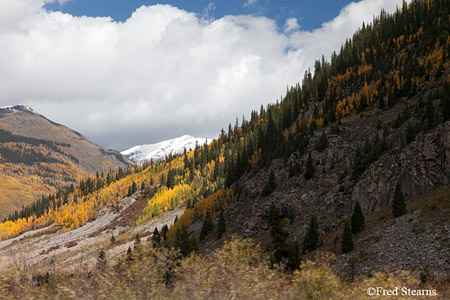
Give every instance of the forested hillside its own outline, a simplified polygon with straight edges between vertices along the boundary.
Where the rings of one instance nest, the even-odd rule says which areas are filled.
[[[0,175],[0,218],[2,219],[12,213],[13,214],[43,195],[53,194],[59,189],[72,184],[77,184],[81,179],[94,175],[96,171],[107,171],[111,169],[115,170],[119,167],[125,167],[132,162],[117,152],[107,150],[91,142],[80,134],[66,127],[51,121],[39,114],[29,107],[21,105],[8,107],[0,107],[0,164],[2,171]]]

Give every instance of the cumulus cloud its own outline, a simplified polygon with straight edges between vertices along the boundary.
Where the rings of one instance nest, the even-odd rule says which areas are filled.
[[[286,20],[283,30],[285,34],[288,34],[294,31],[296,31],[300,29],[300,24],[299,26],[297,18],[290,18]]]
[[[245,7],[252,6],[256,4],[258,0],[248,0],[244,3],[243,7]]]
[[[123,150],[136,144],[155,142],[188,133],[196,136],[215,137],[218,132],[243,114],[249,116],[250,111],[275,100],[286,90],[286,85],[292,85],[301,80],[305,69],[311,66],[322,53],[328,57],[333,50],[337,50],[345,39],[351,36],[363,21],[367,22],[384,7],[389,12],[401,4],[401,0],[367,0],[351,4],[344,8],[337,17],[313,32],[301,31],[296,20],[286,22],[289,34],[279,31],[275,21],[264,17],[240,16],[227,16],[213,21],[168,5],[141,6],[126,22],[116,22],[109,18],[76,17],[59,12],[48,12],[43,9],[46,0],[1,0],[0,6],[0,105],[26,104],[53,120],[77,130],[103,146]]]

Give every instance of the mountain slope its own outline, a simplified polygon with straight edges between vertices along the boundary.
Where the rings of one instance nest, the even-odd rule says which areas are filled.
[[[292,271],[297,268],[301,253],[311,257],[322,243],[329,246],[329,236],[341,263],[356,261],[364,266],[380,267],[375,256],[388,257],[387,267],[396,268],[396,261],[416,272],[427,260],[435,273],[448,274],[450,265],[439,262],[448,248],[448,189],[450,174],[450,9],[448,1],[415,1],[391,17],[383,13],[355,34],[352,40],[346,42],[339,55],[333,53],[331,64],[323,60],[316,62],[314,74],[307,72],[302,83],[290,88],[282,101],[252,113],[250,120],[244,120],[208,145],[178,156],[170,156],[162,161],[134,166],[126,171],[97,176],[68,194],[66,204],[62,195],[52,201],[65,203],[51,211],[57,217],[45,216],[42,223],[48,224],[53,222],[67,230],[79,227],[102,215],[104,207],[120,209],[120,199],[138,193],[143,199],[129,211],[133,215],[123,222],[132,229],[133,223],[142,225],[157,219],[166,211],[174,211],[185,205],[184,213],[154,242],[178,248],[184,257],[198,248],[200,252],[210,254],[234,234],[256,239],[274,263],[288,264]],[[357,201],[361,204],[363,214],[367,216],[367,227],[354,235],[356,249],[344,255],[339,247],[342,228],[349,220]],[[413,209],[417,202],[412,202],[406,215],[396,218],[390,216],[395,185],[409,201],[441,188],[438,197],[430,196],[419,199],[420,209]],[[419,235],[426,244],[415,249],[420,260],[409,261],[405,246],[411,239],[401,239],[414,228],[405,222],[416,224]],[[0,224],[1,232],[6,240],[35,226],[29,220],[17,219],[14,224]],[[383,225],[374,234],[369,227],[377,212],[383,212]],[[316,237],[312,246],[301,242]],[[308,227],[316,227],[316,232],[308,234]],[[393,252],[386,256],[380,254],[387,250]],[[111,224],[110,230],[117,228],[119,224]],[[85,197],[81,202],[77,196],[81,194]],[[419,231],[424,222],[426,231]],[[431,233],[436,242],[429,242]],[[20,230],[9,230],[19,226]]]
[[[183,136],[173,139],[168,140],[153,144],[141,145],[135,146],[127,150],[120,152],[134,162],[139,163],[150,162],[151,160],[158,161],[163,159],[170,155],[181,154],[185,151],[183,150],[189,151],[194,149],[198,146],[203,146],[207,142],[207,138],[196,138],[189,135],[183,135]]]
[[[93,173],[97,171],[106,171],[111,168],[116,169],[119,167],[125,167],[130,164],[130,161],[117,152],[112,150],[107,150],[100,146],[95,144],[79,133],[71,129],[47,119],[27,106],[19,105],[15,106],[0,108],[0,128],[13,134],[23,136],[51,141],[59,143],[59,147],[63,151],[73,156],[78,160],[77,164],[84,172]]]
[[[71,184],[77,184],[82,179],[98,172],[129,166],[132,162],[117,152],[105,149],[93,143],[80,134],[62,125],[53,122],[26,106],[19,105],[0,108],[0,166],[2,170],[0,177],[0,219],[18,210],[40,197],[54,192],[59,188]]]

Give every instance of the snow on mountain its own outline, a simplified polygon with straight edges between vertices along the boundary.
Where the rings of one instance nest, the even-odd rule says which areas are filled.
[[[183,135],[183,136],[173,139],[168,140],[153,144],[141,145],[135,146],[127,150],[120,152],[134,162],[139,163],[147,162],[151,160],[156,161],[163,159],[170,154],[179,154],[183,153],[185,148],[188,152],[190,149],[194,150],[197,142],[200,146],[204,144],[207,140],[206,138],[196,138],[189,135]]]

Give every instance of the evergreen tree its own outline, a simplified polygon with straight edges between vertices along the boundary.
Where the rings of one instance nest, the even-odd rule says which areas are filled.
[[[162,228],[161,230],[161,234],[160,234],[162,239],[166,240],[166,233],[167,235],[168,227],[166,223]]]
[[[408,125],[406,135],[406,140],[409,145],[412,141],[414,141],[415,137],[415,132],[412,126],[410,125]]]
[[[141,244],[141,239],[139,233],[137,233],[135,238],[134,243],[135,247],[139,247]]]
[[[355,234],[361,232],[364,227],[365,221],[364,215],[363,215],[361,207],[358,201],[357,201],[355,205],[353,213],[351,217],[351,225],[352,233]]]
[[[428,129],[432,128],[434,123],[435,118],[435,114],[433,102],[431,96],[429,96],[426,103],[425,112],[425,117],[427,118],[428,122]]]
[[[342,239],[342,252],[345,253],[351,252],[354,248],[354,246],[352,238],[352,230],[351,230],[349,222],[345,222],[343,234]]]
[[[268,196],[276,189],[276,185],[275,176],[273,170],[271,170],[269,177],[268,183],[266,185],[263,189],[261,195],[264,197]]]
[[[137,185],[135,181],[133,181],[131,189],[131,194],[135,194],[133,193],[137,192]]]
[[[218,229],[217,238],[220,239],[221,239],[226,230],[226,224],[223,212],[224,212],[223,209],[222,209],[219,216],[218,225]]]
[[[442,108],[443,122],[450,120],[450,86],[449,86],[444,93],[444,94],[442,101],[442,105],[441,103]]]
[[[272,207],[276,210],[271,212],[272,218],[271,232],[272,240],[272,244],[275,250],[273,256],[273,260],[275,263],[279,263],[286,259],[290,258],[290,251],[288,243],[287,245],[288,233],[288,221],[285,219],[281,219],[281,215],[278,208]]]
[[[308,158],[307,162],[306,171],[304,175],[304,178],[307,180],[311,179],[314,176],[315,168],[313,164],[312,157],[310,152]]]
[[[296,270],[300,270],[301,259],[301,255],[299,245],[297,241],[295,241],[290,247],[290,256],[287,263],[287,268],[290,272],[294,272]]]
[[[329,145],[327,135],[323,132],[317,144],[316,145],[315,149],[320,152],[324,151],[328,146]]]
[[[172,169],[169,169],[167,177],[167,182],[166,184],[169,189],[173,188],[175,185],[175,180],[176,170]]]
[[[183,225],[182,227],[177,229],[175,239],[175,247],[177,247],[182,255],[185,256],[189,255],[191,252],[195,250],[195,244],[192,244],[194,240],[189,237],[189,234]]]
[[[134,260],[133,259],[132,250],[130,246],[129,247],[127,251],[127,259],[130,261]]]
[[[204,240],[206,237],[207,233],[213,230],[213,224],[210,216],[209,213],[208,213],[205,220],[204,220],[200,234],[200,241]]]
[[[318,224],[316,216],[312,216],[310,222],[307,234],[306,235],[303,242],[303,253],[306,253],[314,250],[318,248],[319,243],[319,239]]]
[[[116,240],[115,236],[113,235],[115,234],[112,234],[111,239],[111,244],[115,244]]]
[[[394,217],[398,217],[403,215],[406,214],[407,210],[406,209],[406,205],[403,193],[402,192],[400,184],[397,182],[394,193],[392,205],[392,212]]]
[[[153,233],[153,235],[152,240],[154,244],[155,245],[159,245],[161,241],[161,236],[156,226]]]

